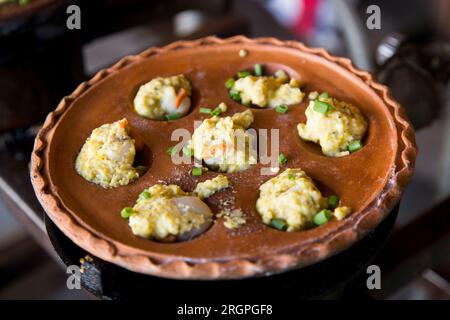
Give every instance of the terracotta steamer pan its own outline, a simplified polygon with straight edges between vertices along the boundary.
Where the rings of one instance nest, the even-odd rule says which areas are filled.
[[[322,49],[307,48],[301,43],[270,38],[250,39],[239,36],[226,39],[209,37],[193,41],[176,42],[162,48],[151,48],[138,55],[126,57],[110,68],[100,71],[90,80],[81,84],[72,94],[64,98],[54,112],[50,113],[36,139],[32,156],[31,179],[37,196],[50,218],[72,241],[95,256],[133,271],[164,277],[184,279],[229,279],[268,275],[310,265],[345,250],[377,226],[398,202],[402,191],[412,175],[416,153],[414,131],[403,110],[390,96],[386,87],[374,81],[369,73],[355,69],[349,60],[332,56]],[[206,200],[215,213],[225,199],[231,201],[246,214],[248,223],[236,230],[226,229],[219,218],[206,233],[190,241],[173,243],[161,243],[136,237],[119,214],[121,208],[132,204],[143,189],[157,183],[176,183],[186,191],[193,191],[197,182],[214,177],[217,173],[209,171],[200,177],[190,175],[191,165],[173,165],[165,152],[171,144],[170,135],[175,128],[187,128],[192,134],[194,121],[206,118],[197,110],[202,106],[213,107],[223,101],[230,107],[225,115],[245,110],[245,106],[231,100],[224,86],[226,80],[240,70],[252,67],[256,63],[263,63],[270,73],[280,68],[306,83],[305,91],[327,91],[333,96],[359,106],[369,123],[369,129],[362,149],[348,156],[333,158],[324,156],[317,145],[302,141],[297,135],[296,125],[304,120],[307,101],[289,108],[289,112],[281,116],[271,109],[252,109],[255,116],[254,128],[280,128],[280,151],[287,155],[289,162],[281,167],[300,167],[325,189],[340,195],[342,203],[353,208],[354,213],[342,221],[333,220],[322,226],[302,232],[281,232],[263,224],[255,209],[259,186],[271,176],[260,175],[261,163],[239,173],[227,174],[232,186]],[[146,174],[130,185],[112,189],[103,189],[84,180],[74,170],[74,161],[83,143],[93,129],[103,124],[119,120],[125,116],[129,121],[133,138],[143,146],[140,156],[150,168]],[[193,86],[192,106],[189,115],[175,121],[153,121],[139,117],[132,109],[132,100],[139,86],[157,76],[166,76],[184,73]],[[240,48],[249,52],[244,58],[239,56]]]

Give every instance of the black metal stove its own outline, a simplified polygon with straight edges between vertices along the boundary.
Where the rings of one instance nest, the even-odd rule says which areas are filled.
[[[251,295],[255,296],[269,292],[277,292],[301,299],[310,299],[333,298],[342,296],[345,286],[364,274],[367,267],[375,258],[382,248],[395,223],[398,210],[398,205],[391,213],[375,230],[346,250],[330,258],[311,266],[279,274],[251,279],[219,281],[192,281],[172,280],[135,273],[95,257],[91,259],[83,259],[88,253],[76,245],[60,231],[52,221],[45,215],[45,221],[46,229],[51,242],[60,258],[66,266],[75,265],[82,266],[81,283],[84,288],[97,297],[103,299],[134,300],[143,298],[154,288],[158,288],[158,292],[163,296],[176,292],[191,292],[197,296],[206,299],[223,295],[246,296]],[[80,265],[80,259],[86,260]]]

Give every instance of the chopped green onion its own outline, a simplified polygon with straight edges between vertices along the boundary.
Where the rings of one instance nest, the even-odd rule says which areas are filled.
[[[289,180],[293,180],[294,179],[294,175],[292,174],[288,174],[288,178]]]
[[[280,153],[278,159],[280,164],[285,164],[287,161],[287,157],[282,153]]]
[[[325,114],[330,110],[334,108],[329,104],[328,103],[317,100],[314,101],[314,105],[313,107],[314,111],[324,114]]]
[[[348,151],[350,151],[352,153],[362,148],[362,144],[360,140],[356,140],[356,141],[351,142],[348,147]]]
[[[328,199],[328,208],[330,209],[334,209],[338,206],[340,199],[337,195],[331,195]]]
[[[331,211],[327,209],[323,209],[313,217],[313,222],[317,225],[321,225],[327,222],[331,219],[332,215],[332,213]]]
[[[151,193],[149,191],[145,190],[139,195],[138,199],[140,200],[149,199],[151,197]]]
[[[126,207],[122,209],[120,213],[121,217],[125,219],[130,217],[133,213],[133,211],[134,213],[133,208],[129,207]]]
[[[237,73],[237,77],[239,78],[243,78],[251,75],[252,73],[250,71],[244,70],[245,71],[240,71]]]
[[[180,115],[178,113],[174,113],[172,114],[166,115],[166,119],[170,121],[172,120],[176,120],[180,118]]]
[[[192,175],[195,176],[201,176],[202,174],[202,168],[194,167],[192,170]]]
[[[236,101],[240,101],[241,99],[241,97],[239,91],[231,90],[230,92],[230,96],[232,100]]]
[[[235,80],[231,78],[230,78],[225,82],[225,86],[227,89],[231,89],[234,86],[235,82]]]
[[[281,231],[286,231],[287,229],[287,225],[286,221],[282,219],[275,218],[271,220],[271,226]]]
[[[318,100],[326,99],[329,98],[329,94],[326,92],[321,93],[318,97]]]
[[[222,108],[218,107],[216,107],[211,113],[212,116],[216,116],[220,115],[223,111]]]
[[[182,151],[184,152],[182,153],[188,157],[191,157],[193,154],[193,150],[191,148],[185,147],[184,147]]]
[[[261,64],[255,64],[254,68],[254,72],[256,76],[262,76],[264,72],[263,67]]]
[[[200,113],[209,114],[211,114],[211,108],[207,108],[201,107],[199,110]]]
[[[173,156],[177,153],[177,148],[176,150],[175,146],[172,146],[168,148],[166,152],[172,157]]]
[[[287,112],[288,110],[288,106],[284,104],[277,106],[275,110],[276,110],[277,113],[283,114]]]
[[[145,171],[149,168],[146,166],[140,165],[139,164],[136,168],[137,171],[142,171],[140,172]]]

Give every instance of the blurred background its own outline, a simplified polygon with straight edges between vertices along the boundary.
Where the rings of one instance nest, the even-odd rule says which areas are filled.
[[[273,37],[302,41],[311,46],[323,47],[333,54],[348,57],[359,67],[370,71],[382,82],[388,85],[397,99],[404,105],[416,129],[419,149],[415,175],[403,197],[395,227],[377,261],[381,264],[383,275],[383,291],[362,293],[371,299],[450,299],[450,132],[450,0],[399,0],[395,1],[357,0],[160,0],[93,0],[89,1],[39,0],[0,0],[0,299],[93,299],[85,290],[67,290],[65,270],[47,237],[43,211],[35,198],[29,179],[28,167],[34,138],[48,112],[54,109],[61,98],[73,91],[77,84],[126,55],[137,53],[151,46],[160,46],[179,39],[193,39],[209,35],[224,37],[241,34],[251,37]],[[66,25],[68,6],[78,5],[81,12],[81,29],[69,30]],[[379,29],[373,15],[377,13],[379,7]]]

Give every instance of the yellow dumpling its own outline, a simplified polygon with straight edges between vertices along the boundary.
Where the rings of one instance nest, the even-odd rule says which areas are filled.
[[[165,77],[158,77],[143,85],[139,89],[134,99],[134,108],[137,113],[142,116],[150,119],[163,120],[166,116],[173,115],[182,116],[186,114],[189,110],[191,103],[190,97],[191,93],[191,85],[184,75],[175,75],[177,76]]]
[[[156,184],[142,192],[135,204],[129,217],[129,225],[135,235],[145,238],[153,238],[163,240],[172,237],[181,240],[187,240],[205,231],[212,221],[212,213],[208,206],[196,196],[192,196],[185,192],[178,185],[166,185]]]
[[[260,186],[260,194],[256,204],[257,211],[261,216],[264,223],[270,225],[273,219],[279,219],[284,221],[287,226],[287,231],[296,231],[305,229],[313,226],[313,217],[320,211],[327,208],[327,198],[323,196],[316,186],[313,181],[305,172],[298,168],[289,168],[277,176],[267,181]],[[334,214],[338,220],[342,219],[352,211],[347,207],[338,207],[334,209]]]
[[[349,154],[349,147],[353,142],[360,141],[363,137],[367,130],[368,125],[361,112],[357,107],[351,104],[331,98],[324,98],[319,100],[311,100],[305,112],[307,119],[306,124],[301,123],[297,126],[298,134],[302,139],[320,144],[323,153],[328,156],[335,157],[344,156]],[[319,104],[326,103],[316,107],[317,101]]]
[[[128,135],[129,127],[126,118],[111,124],[105,124],[93,130],[91,134],[82,147],[75,161],[75,169],[82,177],[91,182],[99,185],[105,188],[116,187],[126,185],[138,178],[140,173],[133,165],[136,152],[133,138]]]
[[[189,143],[189,147],[193,150],[193,154],[196,159],[204,161],[208,166],[216,168],[221,172],[235,172],[247,169],[251,165],[256,163],[256,149],[253,145],[253,138],[246,130],[253,121],[253,115],[250,109],[243,112],[234,114],[233,116],[221,117],[215,116],[205,119],[200,126],[196,128]]]
[[[280,70],[275,76],[247,76],[236,80],[231,90],[239,93],[241,101],[244,105],[252,104],[263,108],[267,107],[274,108],[281,105],[290,105],[302,102],[304,95],[300,88],[300,82],[297,80],[292,78],[289,80],[285,72]]]

